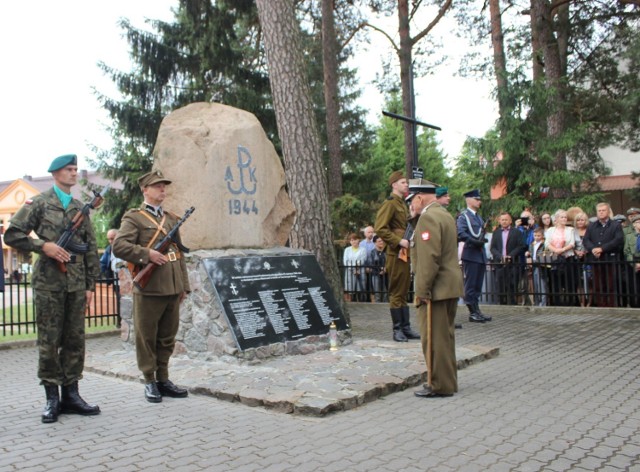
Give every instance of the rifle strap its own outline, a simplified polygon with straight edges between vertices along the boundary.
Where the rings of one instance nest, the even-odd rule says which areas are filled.
[[[156,232],[147,245],[146,248],[151,248],[154,243],[161,232],[166,235],[167,233],[163,226],[167,215],[163,215],[162,220],[158,223],[144,210],[140,210],[140,213],[151,221],[157,228]],[[133,279],[141,269],[142,267],[132,263],[128,263],[128,267]]]
[[[146,247],[148,248],[152,247],[161,231],[165,236],[167,233],[163,226],[166,219],[166,214],[163,214],[162,220],[158,223],[144,210],[140,210],[140,213],[152,222],[157,228],[156,232]]]

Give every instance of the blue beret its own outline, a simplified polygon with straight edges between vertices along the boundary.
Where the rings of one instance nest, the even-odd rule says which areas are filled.
[[[448,194],[448,187],[440,187],[436,188],[436,197],[438,198]]]
[[[52,162],[47,172],[53,172],[61,169],[69,165],[77,165],[77,156],[74,154],[63,155],[56,158]]]
[[[480,191],[478,189],[474,189],[470,191],[464,194],[465,199],[466,198],[472,198],[481,199]]]

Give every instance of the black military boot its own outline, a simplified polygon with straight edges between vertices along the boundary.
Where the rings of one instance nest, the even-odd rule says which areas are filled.
[[[63,413],[67,413],[78,414],[87,416],[100,414],[100,408],[96,405],[88,404],[79,394],[78,387],[78,383],[77,381],[67,386],[61,386],[62,393],[60,407],[60,411]]]
[[[485,320],[480,314],[476,312],[474,304],[468,304],[466,305],[469,311],[469,321],[472,322],[476,322],[483,323],[486,321]]]
[[[48,385],[44,385],[45,390],[47,402],[42,414],[42,423],[52,423],[57,422],[60,410],[60,399],[58,387],[57,385],[50,386]]]
[[[407,339],[420,339],[420,335],[411,328],[410,323],[410,311],[408,306],[401,307],[402,313],[402,331]]]
[[[393,340],[397,342],[409,342],[402,330],[402,318],[403,314],[402,312],[402,308],[391,308],[390,310],[393,323]]]
[[[492,316],[484,314],[481,310],[478,303],[475,303],[474,306],[476,313],[477,313],[486,321],[492,321]]]

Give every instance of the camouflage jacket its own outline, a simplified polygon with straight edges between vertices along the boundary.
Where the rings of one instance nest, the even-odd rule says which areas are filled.
[[[75,255],[75,263],[67,263],[67,273],[61,273],[54,260],[44,255],[43,246],[46,242],[56,242],[62,234],[66,227],[83,205],[80,201],[73,198],[66,211],[52,188],[28,200],[12,219],[4,237],[5,244],[25,252],[35,252],[41,255],[34,264],[32,280],[32,287],[37,290],[63,291],[70,292],[95,289],[95,282],[99,275],[99,261],[95,236],[90,220],[85,218],[72,240],[78,244],[86,243],[89,249],[87,253]],[[38,238],[30,236],[34,231]]]

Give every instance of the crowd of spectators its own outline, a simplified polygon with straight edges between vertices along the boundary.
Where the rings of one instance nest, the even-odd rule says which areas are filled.
[[[576,207],[559,209],[552,213],[543,212],[536,218],[529,209],[515,215],[504,212],[493,219],[489,219],[485,249],[488,262],[482,297],[484,303],[555,306],[640,307],[640,208],[629,208],[626,215],[614,215],[608,203],[599,203],[590,217],[586,210]],[[350,236],[350,246],[344,250],[345,299],[357,301],[385,302],[388,283],[385,271],[384,241],[375,235],[372,226],[363,230],[364,237],[355,233]]]

